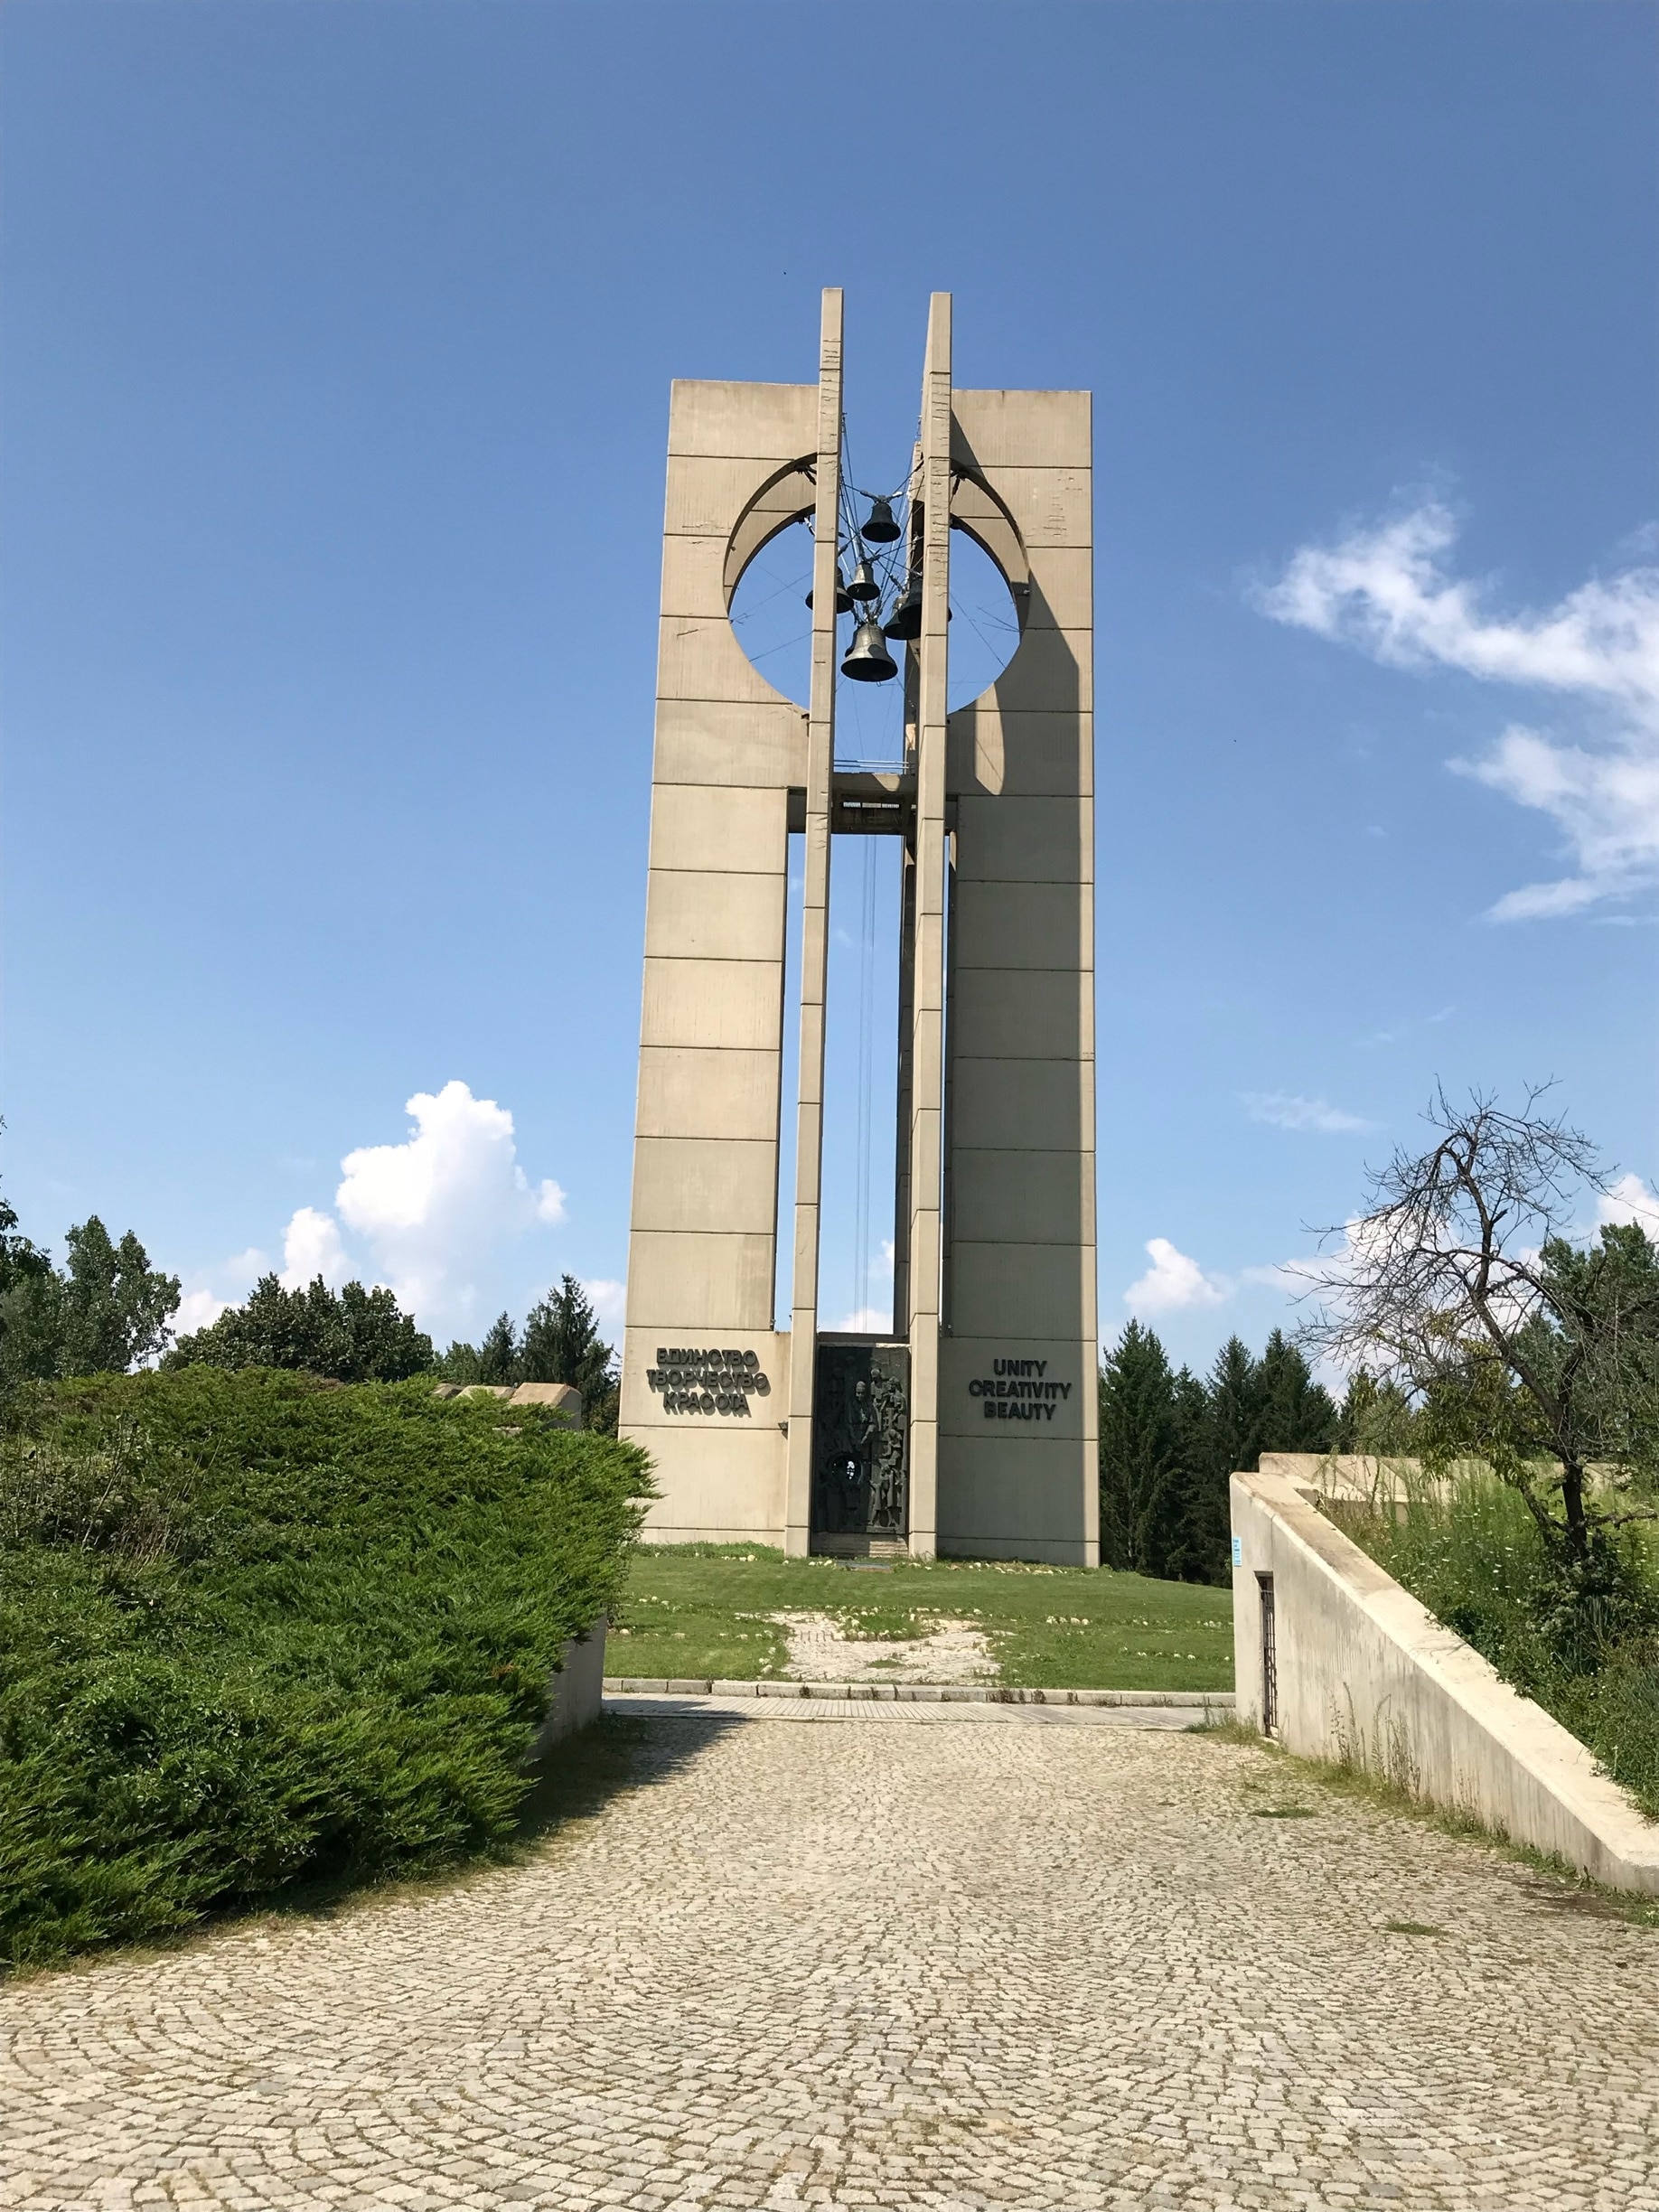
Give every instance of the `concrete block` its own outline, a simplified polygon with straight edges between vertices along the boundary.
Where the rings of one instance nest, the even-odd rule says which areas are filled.
[[[962,795],[957,801],[958,882],[1002,883],[1046,886],[1092,883],[1093,865],[1091,811],[1075,798],[1004,794],[993,798]],[[1075,945],[1067,947],[1075,961]]]
[[[661,613],[664,618],[720,620],[728,616],[724,571],[728,533],[720,530],[707,534],[671,532],[664,537],[661,592]]]
[[[799,708],[773,687],[750,661],[725,614],[706,617],[691,615],[663,617],[660,625],[657,689],[660,700],[728,702],[766,706],[799,713]]]
[[[816,451],[818,384],[777,384],[677,379],[670,389],[669,449],[671,455],[743,455],[772,459],[773,464]]]
[[[774,873],[698,871],[654,867],[650,871],[646,928],[647,956],[704,958],[720,960],[781,960],[783,953],[785,878],[782,867]]]
[[[806,770],[806,717],[801,708],[780,695],[768,702],[740,702],[663,698],[658,704],[653,765],[653,784],[680,783],[784,788],[804,785]]]
[[[555,1382],[530,1382],[520,1384],[511,1392],[509,1402],[515,1407],[536,1405],[548,1407],[562,1413],[570,1428],[581,1429],[585,1420],[582,1392],[573,1385]]]
[[[1087,465],[1028,467],[999,465],[995,470],[994,489],[1008,509],[1026,547],[1033,553],[1047,548],[1092,548],[1092,473]]]
[[[1002,713],[1049,712],[1076,715],[1092,713],[1094,706],[1092,678],[1092,635],[1087,629],[1065,630],[1052,626],[1038,602],[1038,592],[1034,588],[1026,629],[1016,652],[991,689]]]
[[[1092,466],[1092,393],[1085,391],[1023,391],[1008,389],[954,390],[952,394],[951,459],[986,472],[994,485],[999,485],[999,472],[1006,468],[1056,467],[1086,471]]]
[[[680,784],[656,786],[652,799],[650,862],[651,871],[687,871],[696,874],[745,874],[781,876],[787,868],[787,803],[785,792],[742,787],[712,788]]]
[[[723,1234],[639,1231],[631,1237],[628,1289],[628,1323],[649,1334],[670,1330],[676,1344],[696,1340],[688,1334],[769,1329],[773,1313],[773,1241],[771,1235],[739,1233]]]
[[[642,1043],[657,1047],[729,1047],[743,1051],[779,1051],[782,1042],[783,960],[745,961],[652,958],[645,961]]]
[[[1057,969],[1073,973],[1093,970],[1093,886],[1086,885],[979,881],[966,867],[974,858],[970,845],[959,843],[959,869],[953,895],[954,960],[957,973],[969,967]]]
[[[972,1148],[1028,1148],[1063,1152],[1094,1144],[1094,1064],[1089,1060],[998,1060],[951,1055],[951,1123],[958,1145]]]
[[[1092,1153],[1005,1148],[975,1150],[958,1145],[952,1154],[951,1208],[954,1239],[975,1245],[1010,1242],[1076,1245],[1080,1237],[1092,1243],[1096,1213]]]
[[[1026,710],[1004,704],[997,687],[949,717],[947,787],[953,798],[967,793],[1091,797],[1093,789],[1092,717],[1067,711]]]
[[[650,1452],[671,1448],[672,1481],[648,1508],[643,1539],[648,1542],[753,1542],[781,1548],[783,1535],[783,1438],[779,1429],[758,1422],[740,1430],[736,1423],[714,1417],[698,1425],[688,1416],[670,1440],[665,1425],[630,1424],[621,1432]]]
[[[952,1052],[970,1058],[1076,1059],[1092,1055],[1092,975],[1070,976],[1060,970],[971,968],[958,971],[951,1036]]]
[[[641,1053],[636,1130],[640,1139],[670,1136],[715,1137],[775,1142],[779,1123],[780,1057],[775,1051],[647,1045]]]
[[[1016,1339],[1022,1331],[1036,1339],[1092,1341],[1094,1246],[1092,1242],[1081,1250],[1053,1243],[977,1243],[959,1234],[952,1245],[951,1287],[952,1334]]]
[[[1045,627],[1083,634],[1092,632],[1093,618],[1093,557],[1091,548],[1043,548],[1032,551],[1030,567],[1031,581],[1025,615],[1026,631]]]
[[[635,1147],[632,1220],[635,1231],[711,1231],[770,1237],[776,1223],[777,1150],[775,1141],[683,1137],[640,1137]]]

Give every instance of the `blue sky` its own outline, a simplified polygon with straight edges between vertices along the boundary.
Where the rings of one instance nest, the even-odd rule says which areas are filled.
[[[1101,1322],[1113,1330],[1137,1303],[1181,1356],[1204,1361],[1233,1327],[1257,1343],[1287,1309],[1276,1268],[1358,1202],[1364,1164],[1410,1138],[1429,1089],[1542,1079],[1626,1173],[1654,1174],[1659,768],[1655,10],[1615,0],[888,6],[873,41],[816,5],[552,5],[531,0],[8,0],[0,26],[4,569],[5,1189],[45,1242],[89,1212],[137,1233],[208,1311],[267,1260],[396,1282],[441,1337],[524,1306],[559,1270],[612,1285],[624,1273],[667,388],[673,375],[811,380],[820,285],[848,288],[849,428],[861,475],[897,477],[914,426],[927,292],[954,291],[960,383],[1091,387],[1096,398]],[[853,1251],[861,860],[839,870],[837,1031],[850,1065],[830,1167],[829,1306],[882,1297],[878,1180],[867,1261]]]

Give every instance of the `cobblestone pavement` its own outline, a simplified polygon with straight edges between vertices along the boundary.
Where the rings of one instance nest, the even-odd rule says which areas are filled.
[[[1005,1709],[812,1708],[633,1711],[607,1721],[605,1759],[628,1775],[526,1864],[315,1919],[248,1924],[180,1950],[33,1979],[0,1992],[0,2204],[12,2207],[323,2205],[445,2212],[451,2207],[1659,2207],[1659,1931],[1561,1910],[1561,1893],[1519,1867],[1409,1820],[1309,1789],[1265,1749],[1126,1725],[1023,1725]],[[1391,1919],[1445,1932],[1390,1933]]]

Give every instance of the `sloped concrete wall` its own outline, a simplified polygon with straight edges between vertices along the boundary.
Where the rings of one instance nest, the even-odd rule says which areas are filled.
[[[1277,1740],[1301,1756],[1345,1761],[1382,1775],[1429,1804],[1472,1816],[1510,1839],[1560,1857],[1611,1887],[1659,1895],[1659,1826],[1642,1819],[1623,1791],[1599,1772],[1590,1752],[1539,1707],[1504,1683],[1488,1662],[1444,1626],[1280,1475],[1258,1472],[1232,1476],[1237,1720],[1261,1728],[1266,1667],[1262,1575],[1271,1576]]]

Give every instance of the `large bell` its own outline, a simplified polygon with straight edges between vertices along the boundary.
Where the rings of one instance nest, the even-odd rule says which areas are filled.
[[[868,519],[864,527],[862,536],[867,542],[883,544],[897,542],[901,535],[900,527],[894,518],[889,499],[885,497],[873,497]]]
[[[871,615],[860,623],[848,652],[840,664],[841,673],[849,679],[865,682],[883,682],[894,678],[898,674],[897,667],[887,649],[879,623]]]
[[[908,642],[920,638],[923,623],[923,602],[922,581],[919,574],[913,574],[884,629],[885,637],[895,642]]]
[[[836,578],[835,599],[835,610],[838,616],[845,614],[852,610],[854,603],[846,583],[838,568]],[[805,605],[810,609],[813,605],[813,593],[810,591],[805,596]]]
[[[867,559],[860,559],[851,580],[845,586],[850,600],[868,603],[880,597],[880,586],[874,575],[871,563]]]

